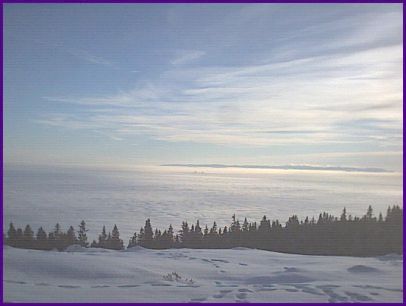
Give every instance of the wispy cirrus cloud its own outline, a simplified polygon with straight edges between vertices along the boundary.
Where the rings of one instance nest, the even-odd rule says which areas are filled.
[[[78,104],[84,106],[82,115],[74,120],[66,114],[64,120],[50,116],[43,123],[71,126],[81,126],[80,122],[92,124],[92,128],[109,129],[120,137],[143,134],[159,140],[260,146],[276,144],[323,143],[348,143],[373,142],[380,136],[380,145],[388,144],[400,136],[401,110],[401,84],[401,71],[389,78],[386,74],[399,70],[397,65],[401,62],[401,45],[360,52],[348,57],[323,57],[303,59],[299,61],[229,68],[221,67],[205,67],[197,71],[187,68],[172,69],[163,73],[159,81],[149,81],[130,91],[103,97],[45,97],[49,101]],[[374,80],[352,80],[353,75],[367,75],[372,73],[385,75]],[[352,69],[344,69],[349,65]]]
[[[318,146],[334,144],[346,146],[358,146],[363,144],[376,150],[398,150],[402,142],[402,50],[401,23],[390,21],[399,17],[397,13],[392,12],[381,14],[375,13],[362,16],[350,16],[344,20],[326,19],[320,24],[311,24],[300,29],[300,35],[307,37],[319,37],[317,45],[312,39],[303,39],[298,43],[292,37],[298,33],[286,33],[286,37],[274,37],[279,45],[271,45],[268,52],[261,50],[259,56],[252,55],[249,63],[228,65],[216,62],[199,66],[199,59],[215,51],[178,50],[165,68],[156,77],[140,78],[133,89],[103,96],[55,97],[44,97],[49,101],[66,104],[76,104],[82,111],[72,114],[68,111],[48,113],[37,119],[38,123],[66,128],[98,131],[120,139],[131,139],[140,135],[161,141],[262,147],[271,146]],[[263,15],[259,9],[251,10],[245,22],[250,23]],[[378,29],[370,22],[376,18],[386,24]],[[325,36],[325,31],[333,33],[334,40]],[[219,49],[229,47],[231,39],[224,43]],[[238,44],[239,36],[232,39],[232,44]],[[227,20],[232,24],[238,22],[229,16]],[[276,24],[277,29],[284,24]]]
[[[113,68],[116,68],[116,64],[109,60],[101,56],[95,54],[87,50],[81,48],[75,47],[68,47],[62,43],[53,43],[42,40],[36,39],[32,39],[33,42],[39,45],[45,46],[49,48],[55,49],[60,52],[64,53],[86,62],[98,65],[101,65]]]
[[[199,59],[200,58],[206,54],[206,52],[197,50],[179,50],[177,51],[176,52],[176,57],[171,60],[171,64],[174,65],[181,65],[189,63]]]
[[[65,48],[64,51],[77,58],[90,63],[100,65],[111,67],[115,67],[114,63],[100,56],[97,56],[85,50],[76,48]]]

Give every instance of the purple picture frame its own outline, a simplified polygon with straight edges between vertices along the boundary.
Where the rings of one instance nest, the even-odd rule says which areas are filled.
[[[75,4],[82,3],[91,3],[95,4],[108,3],[115,3],[119,4],[124,3],[131,3],[135,4],[140,3],[148,4],[183,3],[186,5],[193,5],[193,3],[207,4],[220,3],[248,3],[252,4],[257,3],[294,3],[299,5],[305,3],[320,3],[320,5],[333,4],[357,3],[361,5],[363,4],[386,3],[403,3],[403,1],[395,0],[388,0],[384,1],[380,0],[358,0],[354,1],[348,0],[334,0],[314,1],[298,0],[280,1],[258,0],[246,1],[248,0],[236,0],[232,1],[222,0],[172,0],[152,0],[144,1],[108,0],[90,0],[86,1],[78,0],[8,0],[6,1],[2,0],[1,11],[1,16],[2,24],[4,24],[3,7],[4,4],[12,4],[16,3],[25,4],[31,4],[52,3],[56,4],[69,3]],[[4,171],[3,150],[1,150],[1,166],[2,170],[1,183],[1,195],[2,211],[1,226],[3,226],[3,179]],[[3,100],[1,106],[1,114],[2,112],[1,122],[2,132],[0,137],[3,145]],[[12,304],[33,305],[44,305],[55,304],[53,303],[14,303]],[[57,304],[62,303],[65,305],[86,305],[92,303],[64,303],[60,300]],[[118,303],[121,304],[147,305],[156,304],[163,304],[161,303]],[[4,295],[3,288],[2,286],[1,295],[1,304],[9,304],[4,301]],[[3,68],[1,73],[1,86],[2,98],[3,96]],[[1,51],[3,55],[3,31],[1,34]],[[293,305],[298,303],[270,303],[269,304]],[[392,305],[395,303],[372,303],[375,305]],[[224,305],[228,304],[232,305],[236,303],[210,303],[216,305]],[[403,227],[403,250],[405,250],[404,238],[405,230]],[[181,305],[185,303],[164,303],[170,305]],[[250,305],[262,305],[268,303],[250,303]],[[301,305],[314,305],[311,303],[302,303],[298,302]],[[405,5],[403,5],[403,15],[405,15],[406,9]],[[403,172],[405,169],[405,160],[403,156]],[[405,275],[404,266],[403,267],[403,279],[405,279]],[[403,120],[403,132],[405,129],[405,123]],[[403,151],[405,148],[405,143],[403,138]],[[1,279],[3,284],[3,271],[1,274]],[[403,62],[403,74],[405,71],[405,66]],[[191,305],[196,305],[199,303],[187,303]],[[4,268],[3,255],[1,261]],[[403,78],[403,89],[405,86],[405,82]],[[3,57],[2,55],[1,62],[3,67]],[[405,50],[403,48],[403,58],[405,54]],[[405,115],[405,108],[403,108],[403,115]],[[398,304],[403,304],[405,300],[403,295],[403,302]],[[406,196],[403,193],[403,202]],[[321,305],[330,303],[317,303]],[[403,29],[405,29],[405,25],[403,21]],[[403,282],[403,289],[405,288],[405,284]],[[405,185],[403,181],[403,191]],[[105,303],[108,304],[116,304],[114,303]],[[2,243],[4,239],[2,235]],[[3,250],[3,242],[2,244],[2,252]],[[343,303],[347,304],[351,303]]]

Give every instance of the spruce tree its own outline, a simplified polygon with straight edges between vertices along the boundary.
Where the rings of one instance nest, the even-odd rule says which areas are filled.
[[[77,241],[76,235],[73,226],[70,226],[67,232],[66,239],[68,247],[70,245],[71,245],[75,244]]]
[[[99,235],[99,239],[98,246],[102,248],[105,247],[106,242],[107,238],[106,229],[104,225],[103,226],[101,235]]]
[[[369,205],[366,215],[365,214],[366,220],[371,221],[373,217],[373,210],[371,205]]]
[[[48,235],[48,240],[47,238],[48,246],[50,249],[54,249],[56,246],[55,237],[54,232],[49,232]]]
[[[120,250],[124,248],[123,243],[119,236],[119,231],[116,225],[115,224],[112,232],[111,241],[111,248],[113,249]]]
[[[44,231],[42,227],[40,227],[37,232],[36,236],[36,240],[43,241],[45,241],[47,239],[47,235],[45,231]]]
[[[242,230],[244,232],[248,232],[249,229],[248,224],[247,218],[245,218],[243,223]]]
[[[264,215],[262,219],[258,228],[258,231],[262,233],[268,233],[271,229],[270,220],[267,219],[265,215]]]
[[[174,233],[172,225],[170,223],[170,225],[167,232],[167,242],[170,248],[171,246],[172,248],[174,241]]]
[[[194,229],[193,244],[197,246],[197,247],[201,247],[201,243],[203,236],[202,230],[200,226],[199,220],[197,220],[196,225]]]
[[[138,241],[141,246],[142,246],[142,242],[143,242],[145,236],[144,233],[144,228],[141,227],[140,230],[137,241]]]
[[[152,246],[153,238],[153,232],[151,224],[150,219],[147,219],[145,223],[144,230],[144,235],[142,243],[144,247],[149,248],[153,247]]]
[[[135,247],[137,244],[137,235],[135,231],[134,234],[130,240],[129,239],[129,244],[128,244],[127,248]]]
[[[86,232],[88,231],[86,228],[86,224],[84,220],[82,220],[79,226],[78,236],[78,240],[79,244],[83,247],[88,247],[89,244],[87,240],[87,236]]]
[[[61,228],[58,222],[55,226],[54,233],[55,238],[58,239],[59,239],[62,233]]]
[[[23,237],[24,243],[26,246],[26,247],[31,248],[33,245],[33,243],[32,243],[34,239],[34,233],[31,228],[30,225],[26,225],[25,229],[23,233]]]
[[[37,232],[36,237],[36,246],[38,249],[43,250],[48,249],[47,235],[45,231],[44,231],[42,227],[40,227]]]
[[[343,211],[340,217],[340,221],[344,222],[347,221],[347,214],[345,206],[343,210]]]
[[[14,223],[10,223],[8,233],[7,231],[8,236],[7,240],[7,244],[11,246],[15,246],[16,245],[17,237],[17,232],[13,224]]]
[[[181,230],[179,232],[179,237],[180,243],[181,243],[183,247],[187,247],[187,246],[189,242],[189,236],[190,236],[189,232],[190,232],[189,228],[188,223],[184,221],[185,222],[182,222]]]
[[[22,247],[23,245],[23,238],[24,238],[22,229],[21,228],[17,228],[16,235],[16,246],[18,247]]]

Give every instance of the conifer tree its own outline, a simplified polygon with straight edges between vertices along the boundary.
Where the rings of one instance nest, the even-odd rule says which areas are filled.
[[[7,231],[8,236],[7,240],[7,244],[11,246],[15,246],[17,241],[17,232],[13,224],[14,223],[10,223],[8,233]]]
[[[44,231],[42,227],[40,227],[37,232],[36,237],[36,248],[42,250],[48,249],[47,235],[45,231]]]
[[[150,219],[147,219],[145,224],[144,231],[144,235],[145,235],[144,239],[147,241],[152,241],[153,237],[153,232],[151,224]]]
[[[167,232],[167,238],[169,246],[172,247],[174,242],[174,233],[172,225],[170,223],[170,225]]]
[[[56,240],[60,239],[60,238],[62,234],[61,228],[59,224],[60,223],[56,223],[54,231],[54,235],[55,239],[58,239]]]
[[[21,228],[17,228],[16,235],[16,246],[21,247],[22,247],[23,236],[23,232]]]
[[[137,241],[138,241],[140,245],[142,245],[142,241],[143,241],[145,236],[144,233],[144,228],[141,227],[140,230]]]
[[[79,244],[83,247],[88,247],[89,245],[88,241],[87,240],[87,236],[86,232],[88,231],[86,228],[86,224],[84,220],[82,220],[79,226],[78,236],[78,240]]]
[[[217,224],[214,220],[212,228],[210,230],[210,234],[215,234],[213,233],[217,234]]]
[[[371,221],[373,216],[373,210],[371,205],[369,205],[367,212],[365,218],[366,216],[366,220]]]
[[[106,243],[107,238],[106,229],[104,225],[103,226],[101,235],[99,235],[99,241],[98,243],[99,247],[104,247]]]
[[[189,239],[190,233],[189,227],[187,222],[182,222],[182,226],[180,231],[179,234],[179,239],[181,243],[182,243],[184,247],[187,247],[189,243]]]
[[[137,244],[137,235],[135,231],[134,234],[129,241],[129,243],[127,247],[128,248],[135,247]]]
[[[90,248],[98,248],[99,246],[99,244],[95,241],[97,240],[93,240],[91,244],[90,243]]]
[[[271,220],[267,220],[266,216],[264,215],[262,219],[258,228],[258,231],[261,233],[266,233],[270,231],[271,230],[270,221]]]
[[[242,230],[244,232],[248,232],[249,229],[248,224],[247,218],[245,218],[243,223]]]
[[[24,229],[23,235],[25,243],[30,244],[31,244],[31,243],[34,239],[34,233],[31,228],[30,225],[26,225],[25,230]]]
[[[194,230],[193,240],[193,244],[197,247],[201,247],[201,241],[203,237],[202,228],[201,230],[200,224],[198,219],[197,221]]]
[[[344,222],[347,221],[347,214],[345,206],[343,210],[343,211],[340,217],[340,221]]]
[[[147,219],[145,223],[144,229],[143,229],[141,238],[140,236],[139,238],[140,242],[139,240],[140,245],[147,248],[151,248],[153,243],[153,232],[150,219]],[[140,234],[141,236],[141,232],[140,230]]]
[[[36,236],[36,240],[40,241],[44,241],[47,240],[47,235],[45,231],[44,231],[42,227],[40,227],[37,232]]]
[[[73,226],[70,226],[67,232],[66,238],[67,242],[68,247],[70,245],[71,245],[75,244],[77,241],[76,235]]]
[[[117,224],[115,224],[113,229],[111,239],[111,243],[110,247],[113,249],[120,250],[124,248],[123,241],[120,239],[119,234],[120,236],[119,231],[116,225]]]

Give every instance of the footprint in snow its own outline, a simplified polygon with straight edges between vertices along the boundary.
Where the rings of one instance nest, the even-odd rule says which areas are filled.
[[[229,261],[221,259],[211,259],[211,261],[220,262],[225,263],[229,263]]]
[[[323,291],[323,293],[329,297],[328,301],[332,303],[339,302],[347,302],[348,300],[349,299],[345,296],[342,296],[333,291],[332,288],[335,288],[340,286],[330,285],[323,285],[321,286],[316,286],[319,288]]]
[[[301,270],[294,267],[284,267],[284,269],[285,271],[283,272],[301,272]]]
[[[245,288],[238,289],[239,292],[243,292],[247,293],[248,292],[252,293],[253,291],[249,289]]]
[[[319,292],[314,288],[310,287],[307,285],[296,284],[292,284],[293,287],[300,290],[304,293],[306,293],[314,295],[322,296],[325,295]]]
[[[207,297],[203,297],[201,298],[193,298],[189,301],[192,302],[203,302],[207,300]]]
[[[224,298],[227,294],[232,292],[234,290],[230,290],[226,289],[228,290],[220,290],[219,294],[213,295],[212,297],[216,299]]]
[[[379,286],[365,285],[353,285],[353,287],[356,287],[366,289],[374,289],[390,291],[397,292],[403,292],[403,289],[386,288],[384,287]]]
[[[319,288],[323,290],[324,289],[326,289],[338,288],[341,286],[337,285],[328,284],[326,285],[320,285],[315,287]]]
[[[4,281],[8,283],[19,284],[26,284],[26,282],[22,281],[7,280]]]
[[[356,265],[347,269],[349,272],[354,273],[368,273],[379,272],[379,270],[373,267],[362,265]]]
[[[373,299],[367,296],[357,293],[353,292],[345,291],[345,295],[346,293],[351,299],[352,300],[357,302],[362,301],[373,301]]]
[[[247,293],[243,292],[239,292],[241,293],[236,294],[236,297],[241,300],[246,298],[247,297]]]
[[[266,292],[275,291],[278,289],[272,288],[259,288],[255,290],[257,291],[255,292]]]

